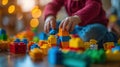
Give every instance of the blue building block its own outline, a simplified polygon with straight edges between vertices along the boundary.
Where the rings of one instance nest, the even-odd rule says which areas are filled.
[[[21,41],[27,45],[28,44],[28,40],[25,38]]]
[[[37,44],[33,44],[30,48],[31,50],[35,48],[40,48]]]
[[[59,36],[57,36],[57,46],[60,47],[61,39],[60,41]]]
[[[59,31],[51,29],[49,33],[50,35],[54,35]]]
[[[17,38],[14,42],[18,42],[17,43],[21,42],[20,39]]]
[[[62,64],[62,62],[63,58],[62,53],[59,49],[58,47],[51,47],[53,48],[49,49],[48,54],[48,62],[51,64]]]
[[[60,36],[59,39],[63,42],[68,42],[70,40],[70,36]]]
[[[46,33],[42,32],[38,34],[40,40],[47,40],[48,39],[48,35]]]
[[[2,34],[6,34],[6,31],[5,30],[0,28],[0,36]]]
[[[120,51],[120,46],[114,46],[116,47],[112,48],[112,52],[116,51],[116,50]]]

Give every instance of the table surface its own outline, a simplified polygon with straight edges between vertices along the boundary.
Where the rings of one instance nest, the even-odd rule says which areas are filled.
[[[2,53],[4,52],[0,52],[0,67],[65,67],[61,65],[52,65],[48,63],[47,58],[46,56],[42,61],[33,61],[28,54],[22,55],[14,54],[14,55],[7,52]],[[103,64],[92,64],[91,67],[120,67],[120,61],[118,62],[106,62]]]

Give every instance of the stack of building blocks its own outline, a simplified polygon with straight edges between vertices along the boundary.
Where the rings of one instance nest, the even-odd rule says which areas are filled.
[[[76,52],[81,50],[82,51],[86,50],[85,49],[83,40],[77,35],[72,35],[72,36],[69,42],[69,46],[70,50],[76,51]]]
[[[35,49],[31,50],[29,54],[32,59],[35,60],[42,60],[44,56],[43,55],[42,49],[41,51],[39,48],[33,48]]]
[[[62,64],[62,62],[63,58],[62,53],[59,48],[60,47],[53,47],[49,49],[48,54],[48,62],[51,64]]]
[[[117,51],[108,50],[106,51],[107,61],[120,61],[120,51],[116,50]]]
[[[65,53],[63,55],[63,62],[62,62],[65,67],[90,67],[90,63],[91,63],[90,57],[85,54],[81,54],[76,52],[70,52],[72,51]]]
[[[14,42],[10,44],[10,52],[14,54],[25,54],[27,49],[27,45],[25,43],[21,42]]]
[[[84,52],[84,54],[89,56],[91,58],[91,62],[94,63],[104,63],[106,59],[106,55],[104,50],[102,49],[98,50],[88,49]]]
[[[96,40],[94,39],[90,39],[90,49],[96,49],[97,50],[98,49],[98,45]]]
[[[114,42],[107,42],[103,44],[104,48],[104,50],[111,50],[114,46],[115,48]]]
[[[61,30],[63,29],[61,28],[59,28],[59,33],[58,34],[60,41],[61,47],[64,48],[69,48],[69,41],[70,39],[69,32]]]

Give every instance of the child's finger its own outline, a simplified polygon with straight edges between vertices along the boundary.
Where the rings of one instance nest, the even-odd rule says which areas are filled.
[[[47,33],[47,27],[45,23],[44,28],[44,32]]]
[[[71,27],[73,23],[70,19],[69,22],[66,27],[66,30],[69,31],[70,31]]]
[[[69,18],[66,18],[63,23],[63,27],[62,28],[64,32],[66,28],[66,27],[69,22]]]
[[[76,24],[74,23],[72,23],[70,30],[72,32]]]
[[[62,20],[59,26],[60,29],[61,27],[62,29],[63,25],[64,20]]]
[[[50,23],[52,29],[55,29],[56,27],[56,22],[53,20],[51,20]]]
[[[46,31],[48,34],[50,27],[50,20],[47,24],[46,29],[47,27]]]

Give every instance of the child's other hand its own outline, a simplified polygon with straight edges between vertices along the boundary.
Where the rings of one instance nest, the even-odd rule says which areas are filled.
[[[45,21],[44,28],[44,30],[47,34],[49,32],[50,28],[55,29],[56,27],[56,20],[54,16],[48,16]]]
[[[63,28],[61,29],[68,31],[69,32],[73,30],[75,26],[79,24],[80,22],[81,24],[81,21],[79,17],[75,15],[75,16],[68,17],[63,20],[60,25],[59,28]]]

